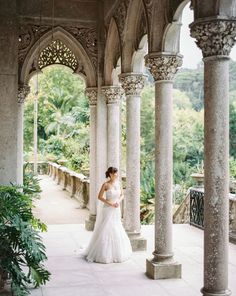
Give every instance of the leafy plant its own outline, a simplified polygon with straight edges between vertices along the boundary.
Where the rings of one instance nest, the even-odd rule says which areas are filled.
[[[141,176],[141,196],[140,215],[140,219],[142,224],[150,224],[154,223],[155,206],[154,196],[155,198],[155,182],[154,171],[154,167],[153,163],[148,163],[150,164],[145,167],[147,168],[143,168]]]
[[[11,186],[0,186],[0,255],[0,274],[9,273],[11,280],[11,287],[14,295],[20,296],[29,295],[29,284],[34,285],[34,287],[44,284],[49,280],[50,273],[44,267],[43,262],[47,259],[44,246],[38,231],[46,231],[46,226],[33,216],[32,209],[32,195],[30,197],[20,190],[18,186],[13,185]],[[32,190],[29,190],[31,195]]]
[[[33,173],[29,168],[29,163],[27,163],[24,165],[23,176],[23,192],[30,197],[38,197],[41,190],[39,183],[39,180]]]

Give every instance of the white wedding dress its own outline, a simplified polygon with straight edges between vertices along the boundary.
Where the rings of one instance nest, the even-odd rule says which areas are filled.
[[[90,262],[107,263],[116,263],[125,261],[131,257],[132,251],[130,241],[125,231],[121,222],[121,213],[120,206],[116,208],[103,203],[101,211],[96,221],[94,231],[92,237],[88,246],[84,253],[85,258]],[[114,202],[118,201],[121,193],[120,187],[117,181],[112,187],[105,192],[107,200]]]

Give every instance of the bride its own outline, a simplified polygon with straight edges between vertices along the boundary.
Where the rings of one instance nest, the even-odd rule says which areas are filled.
[[[109,178],[109,180],[103,184],[98,195],[98,199],[102,202],[102,206],[100,211],[97,215],[94,231],[90,242],[84,254],[87,260],[91,262],[108,263],[118,262],[122,262],[130,258],[132,251],[130,242],[121,222],[121,218],[120,203],[124,197],[118,181],[118,169],[113,167],[109,167],[106,173],[106,178]]]

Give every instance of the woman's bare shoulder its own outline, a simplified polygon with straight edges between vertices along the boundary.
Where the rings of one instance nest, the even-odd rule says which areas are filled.
[[[102,187],[105,191],[106,190],[109,188],[109,182],[107,181],[103,183]]]

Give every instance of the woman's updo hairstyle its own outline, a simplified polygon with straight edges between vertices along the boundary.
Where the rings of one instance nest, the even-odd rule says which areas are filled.
[[[109,167],[106,172],[105,174],[106,178],[109,178],[110,176],[110,174],[114,174],[114,173],[118,172],[118,169],[114,167]]]

